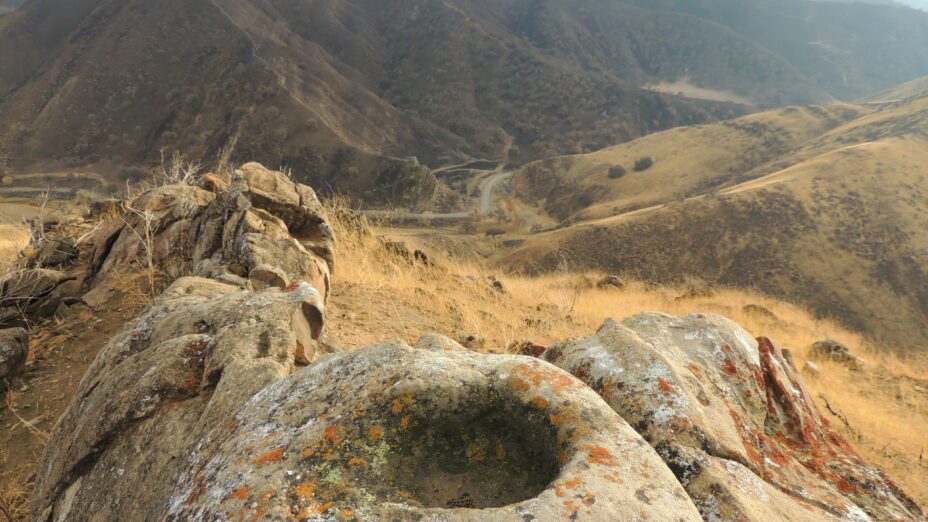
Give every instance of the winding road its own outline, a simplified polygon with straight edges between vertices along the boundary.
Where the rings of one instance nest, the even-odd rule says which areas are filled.
[[[486,216],[492,212],[494,205],[494,191],[513,176],[514,171],[503,172],[497,171],[492,171],[493,173],[481,180],[478,186],[479,194],[475,201],[475,207],[481,216]],[[473,210],[448,213],[441,213],[427,212],[417,213],[393,210],[358,210],[357,213],[370,217],[392,218],[413,220],[418,219],[466,219],[474,215]]]

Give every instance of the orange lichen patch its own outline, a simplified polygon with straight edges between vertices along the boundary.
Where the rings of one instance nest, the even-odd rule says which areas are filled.
[[[605,474],[605,479],[613,483],[618,484],[623,484],[624,480],[618,476],[613,474],[607,474],[606,476]]]
[[[658,385],[663,391],[668,393],[673,391],[673,388],[671,384],[665,379],[661,377],[658,377],[657,382],[658,380]]]
[[[558,426],[560,422],[560,416],[558,415],[551,415],[549,418],[550,424],[553,426]]]
[[[369,464],[368,463],[365,459],[357,457],[353,457],[355,458],[351,458],[348,462],[349,466],[366,466]]]
[[[338,434],[338,427],[335,425],[327,427],[324,433],[323,441],[329,443],[333,444],[337,444],[340,442],[340,438]]]
[[[580,477],[576,477],[576,478],[569,480],[565,482],[565,486],[570,489],[575,489],[581,485],[582,485],[583,481]]]
[[[592,494],[588,493],[582,497],[581,500],[584,504],[588,506],[592,506],[596,502],[595,498]]]
[[[408,428],[410,424],[411,420],[410,416],[405,416],[401,421],[401,425],[402,429],[408,429]]]
[[[559,455],[559,461],[562,463],[566,463],[569,459],[569,455],[565,454],[567,453],[563,453]]]
[[[249,497],[249,491],[247,487],[242,487],[237,489],[231,493],[226,497],[226,500],[232,499],[245,500]]]
[[[379,427],[373,427],[368,432],[368,439],[376,443],[383,435],[383,429]]]
[[[342,509],[342,514],[345,519],[350,519],[354,517],[354,513],[351,509],[347,508]]]
[[[402,403],[397,399],[395,399],[392,404],[392,406],[391,410],[394,414],[398,415],[402,412],[404,407]]]
[[[303,482],[295,488],[294,492],[298,499],[303,500],[308,500],[314,497],[316,485],[310,482]]]
[[[296,279],[293,279],[287,287],[285,287],[282,291],[287,293],[292,292],[298,289],[300,285],[300,281]]]
[[[528,391],[531,386],[528,382],[518,377],[514,376],[510,376],[510,381],[512,385],[516,390],[523,391]]]
[[[312,514],[312,512],[309,507],[302,507],[296,516],[297,520],[305,520],[309,518]]]
[[[612,466],[616,465],[616,461],[614,456],[609,451],[602,447],[588,446],[584,448],[589,452],[588,459],[589,462],[601,465]]]
[[[570,500],[564,500],[563,503],[567,510],[573,513],[577,511],[578,511],[579,507],[574,501]]]
[[[254,463],[260,467],[269,463],[282,461],[283,453],[283,448],[276,448],[261,455],[255,459]]]
[[[540,396],[536,396],[531,399],[532,404],[537,408],[542,410],[547,408],[550,404],[548,400]]]

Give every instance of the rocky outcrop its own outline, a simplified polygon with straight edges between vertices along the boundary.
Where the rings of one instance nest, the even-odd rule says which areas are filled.
[[[0,280],[0,327],[24,327],[52,316],[62,303],[72,299],[76,301],[80,293],[79,284],[72,284],[77,278],[73,275],[50,269],[25,269],[12,272]]]
[[[266,386],[315,361],[323,353],[317,341],[321,333],[324,306],[321,293],[305,282],[284,289],[270,288],[255,292],[203,278],[180,278],[158,298],[156,304],[107,344],[87,371],[72,405],[56,425],[36,485],[33,518],[44,520],[107,519],[158,520],[190,450],[215,427],[225,425],[241,405]]]
[[[592,338],[551,347],[542,357],[573,373],[601,394],[609,404],[647,439],[675,473],[706,520],[821,520],[832,518],[855,520],[923,520],[926,514],[883,473],[865,464],[820,414],[804,386],[788,352],[766,338],[756,340],[733,322],[714,315],[694,315],[680,318],[661,314],[644,314],[624,320],[624,324],[609,319]]]
[[[124,215],[99,231],[92,252],[84,302],[106,300],[105,288],[124,274],[152,267],[174,282],[101,350],[81,382],[72,404],[53,429],[35,485],[31,518],[41,521],[86,520],[516,520],[923,520],[925,513],[881,472],[865,464],[817,412],[787,352],[768,339],[754,339],[738,326],[719,316],[643,314],[620,322],[608,320],[593,337],[545,348],[529,342],[514,342],[509,349],[524,355],[480,355],[441,335],[424,336],[414,348],[395,340],[349,353],[336,352],[338,343],[322,336],[334,262],[334,238],[311,189],[253,163],[239,170],[229,184],[215,176],[200,183],[207,189],[181,184],[155,188],[126,205]],[[62,286],[54,271],[34,270],[35,292],[23,292],[24,305],[33,306]],[[8,337],[25,356],[25,331],[0,330],[2,354]],[[476,333],[465,339],[475,348],[482,340]],[[498,292],[506,290],[494,277],[487,282]]]
[[[146,268],[148,263],[171,278],[192,274],[239,284],[250,282],[261,288],[271,286],[283,288],[295,281],[309,281],[325,299],[328,294],[334,262],[334,236],[322,215],[319,200],[310,187],[296,183],[283,174],[252,163],[244,166],[236,172],[229,188],[218,193],[185,184],[167,185],[148,191],[129,204],[123,219],[113,221],[96,235],[91,265],[94,284],[142,266]]]
[[[847,366],[852,369],[861,369],[863,365],[863,361],[859,358],[851,353],[849,348],[844,344],[838,341],[832,340],[816,341],[809,349],[809,357],[815,361],[826,362],[832,362]]]
[[[6,390],[5,382],[18,376],[22,371],[24,367],[28,353],[28,336],[26,330],[19,328],[13,328],[0,330],[0,395],[3,395]]]
[[[266,389],[240,410],[235,418],[196,449],[173,495],[166,520],[305,519],[318,520],[630,520],[644,513],[663,520],[699,520],[699,514],[663,463],[644,441],[582,382],[548,364],[526,357],[481,355],[455,347],[452,341],[434,337],[425,339],[416,350],[397,341],[331,357]]]

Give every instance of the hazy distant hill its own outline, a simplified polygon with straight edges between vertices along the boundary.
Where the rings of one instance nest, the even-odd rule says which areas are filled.
[[[755,288],[807,304],[823,316],[834,317],[891,345],[907,348],[928,346],[928,171],[928,93],[902,100],[876,104],[791,108],[748,116],[726,123],[675,129],[587,155],[558,158],[525,166],[519,173],[514,186],[524,200],[546,208],[573,225],[530,238],[507,262],[526,270],[554,270],[566,263],[573,268],[596,268],[665,283],[696,276],[718,284]],[[639,173],[632,169],[636,158],[651,156],[655,165]],[[609,170],[619,164],[628,172],[619,179],[609,179]]]
[[[884,85],[870,77],[894,68],[887,76],[906,80],[928,73],[926,34],[928,18],[888,8],[872,16],[859,45],[835,48],[841,59],[819,74],[816,60],[807,66],[802,55],[775,48],[765,35],[781,29],[786,40],[809,41],[813,35],[831,49],[849,29],[774,17],[770,29],[751,35],[750,26],[724,27],[715,17],[639,7],[611,0],[184,0],[32,0],[0,21],[0,156],[19,169],[36,165],[102,163],[127,166],[157,159],[159,149],[178,149],[209,160],[223,144],[238,136],[237,157],[290,167],[322,189],[340,191],[375,202],[410,203],[402,195],[424,182],[430,199],[443,199],[433,177],[402,159],[412,155],[431,167],[479,158],[525,161],[567,153],[586,152],[671,127],[713,121],[784,103],[828,102],[836,95],[882,89]],[[858,20],[857,7],[835,6],[831,18]],[[881,50],[894,45],[900,59],[888,65]],[[754,25],[768,13],[764,2],[755,1]],[[844,75],[852,87],[832,90],[832,86]],[[843,54],[861,46],[873,48],[852,58]],[[903,40],[889,36],[902,28],[912,35]],[[822,8],[808,8],[816,20]]]

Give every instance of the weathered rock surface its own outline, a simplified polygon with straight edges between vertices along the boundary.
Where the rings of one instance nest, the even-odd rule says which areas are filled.
[[[695,315],[679,318],[661,314],[643,314],[619,322],[609,319],[592,338],[551,347],[542,357],[573,373],[601,394],[614,409],[646,438],[673,470],[706,520],[821,520],[831,518],[854,520],[925,520],[925,512],[883,473],[865,464],[819,413],[788,353],[766,338],[756,340],[733,322],[715,315]]]
[[[54,314],[64,299],[74,298],[79,294],[79,288],[65,284],[76,279],[76,277],[56,270],[46,269],[26,269],[13,272],[0,280],[0,328],[28,326],[30,322],[36,322],[49,317]]]
[[[28,336],[26,330],[20,328],[0,329],[0,395],[3,395],[5,391],[5,381],[10,380],[18,376],[22,371],[24,367],[28,353]]]
[[[180,278],[160,296],[154,306],[106,345],[87,372],[72,405],[56,425],[36,484],[33,517],[42,520],[158,520],[190,450],[210,429],[226,424],[242,404],[267,385],[316,360],[322,354],[318,342],[324,309],[321,293],[305,282],[283,290],[274,288],[253,292],[203,278]]]
[[[833,340],[822,340],[814,343],[809,350],[809,357],[816,361],[829,361],[845,365],[853,369],[861,369],[863,362],[859,358],[851,353],[849,348],[841,342]]]
[[[310,282],[325,299],[328,294],[334,261],[334,240],[329,224],[322,218],[320,202],[310,187],[293,182],[283,174],[252,163],[237,171],[229,189],[219,193],[184,184],[167,185],[150,190],[130,204],[123,220],[115,220],[96,235],[91,269],[98,283],[101,278],[117,277],[131,267],[141,265],[146,268],[149,254],[153,265],[173,278],[190,274],[230,281],[251,281],[261,288],[272,286],[282,288],[297,280]]]
[[[36,263],[39,268],[62,268],[74,261],[79,255],[78,249],[73,239],[66,237],[61,238],[47,238],[38,245],[36,256]]]
[[[389,342],[356,352],[334,355],[263,390],[231,419],[198,446],[172,496],[166,520],[475,520],[699,520],[699,514],[669,470],[643,439],[582,382],[549,364],[528,357],[480,355],[463,349],[448,338],[429,336],[415,350],[400,342]]]

